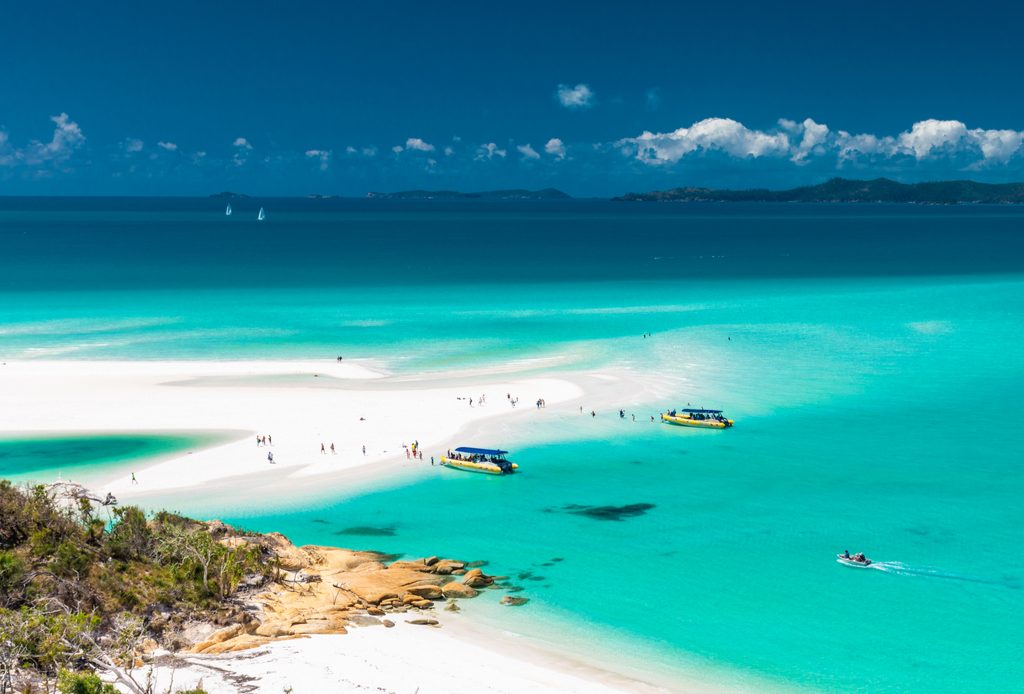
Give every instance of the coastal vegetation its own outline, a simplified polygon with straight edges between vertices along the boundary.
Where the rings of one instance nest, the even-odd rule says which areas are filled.
[[[753,189],[741,190],[715,189],[699,187],[684,187],[644,193],[629,193],[613,199],[618,201],[735,202],[789,202],[834,203],[867,202],[935,204],[983,203],[990,204],[1024,203],[1024,183],[989,184],[966,180],[938,181],[906,184],[885,178],[858,180],[834,178],[821,184],[784,190]]]
[[[212,654],[248,649],[281,638],[344,632],[350,624],[392,626],[397,615],[433,610],[436,601],[445,601],[449,610],[459,610],[455,599],[476,597],[482,589],[505,587],[509,594],[522,590],[483,573],[479,565],[433,557],[405,562],[374,552],[357,552],[328,547],[296,547],[279,533],[260,534],[238,530],[218,521],[201,522],[165,510],[149,517],[137,506],[116,506],[116,499],[92,497],[84,487],[69,483],[19,487],[6,480],[0,482],[0,694],[19,692],[59,692],[63,694],[111,694],[117,690],[141,694],[163,694],[144,673],[148,656],[157,650]],[[437,619],[411,614],[408,623],[436,627]],[[529,599],[506,594],[501,603],[518,607]]]
[[[165,511],[148,520],[137,506],[114,507],[71,484],[20,488],[0,480],[0,692],[15,691],[15,687],[48,691],[55,685],[60,692],[112,692],[91,674],[81,677],[73,673],[101,671],[110,675],[130,692],[147,692],[146,685],[130,673],[141,651],[160,637],[173,619],[212,618],[237,591],[243,580],[263,582],[271,569],[257,546],[247,543],[233,546],[217,541],[208,525]]]

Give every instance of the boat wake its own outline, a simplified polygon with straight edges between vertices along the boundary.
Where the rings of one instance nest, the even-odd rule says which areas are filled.
[[[898,575],[950,580],[992,585],[997,585],[1014,589],[1020,589],[1021,585],[1019,579],[1012,577],[1008,577],[1001,579],[991,579],[952,572],[932,567],[913,566],[897,561],[875,561],[866,568],[873,569],[887,573]]]

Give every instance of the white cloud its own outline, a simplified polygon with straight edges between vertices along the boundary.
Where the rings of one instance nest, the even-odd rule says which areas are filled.
[[[807,163],[807,158],[812,154],[824,154],[825,146],[828,139],[828,126],[820,123],[816,123],[808,117],[804,122],[798,124],[791,121],[779,120],[779,125],[793,132],[795,136],[800,136],[800,141],[794,148],[793,155],[789,158],[798,164]]]
[[[779,119],[777,129],[764,131],[749,128],[735,120],[723,118],[709,118],[668,133],[643,132],[639,137],[621,139],[615,143],[621,150],[649,165],[670,165],[689,155],[702,152],[718,151],[740,159],[787,157],[799,166],[815,160],[833,159],[840,168],[847,161],[892,163],[901,158],[918,162],[942,160],[952,162],[959,168],[969,170],[1006,163],[1024,151],[1024,131],[971,129],[960,121],[930,119],[916,122],[907,130],[895,135],[881,135],[869,133],[852,134],[844,130],[833,131],[826,125],[807,118],[801,122]]]
[[[129,153],[136,153],[142,151],[144,147],[144,143],[141,139],[135,138],[129,138],[123,142],[123,146],[124,150]]]
[[[790,145],[789,137],[784,133],[768,133],[750,129],[735,120],[724,118],[708,118],[685,128],[681,128],[669,133],[653,133],[647,130],[638,137],[620,140],[617,144],[627,150],[631,150],[638,159],[650,164],[663,164],[676,162],[686,155],[696,151],[720,150],[735,157],[754,158],[788,153]]]
[[[391,151],[397,155],[403,151],[403,147],[400,145],[396,145],[391,148]]]
[[[249,141],[243,137],[237,137],[233,142],[233,146],[236,150],[231,161],[237,166],[241,166],[245,164],[248,158],[248,154],[253,150],[253,147]]]
[[[895,139],[891,137],[880,138],[872,134],[862,134],[852,135],[844,130],[837,131],[835,144],[840,164],[848,160],[852,160],[862,155],[872,156],[877,155],[885,157],[892,156],[896,149]]]
[[[946,148],[955,148],[958,143],[965,138],[967,131],[966,125],[959,121],[942,121],[933,119],[913,123],[911,130],[901,133],[897,139],[899,147],[912,153],[919,160],[931,155],[934,150],[940,150]]]
[[[540,159],[540,154],[528,143],[524,145],[517,146],[517,149],[520,153],[524,159]]]
[[[593,105],[594,97],[594,93],[588,85],[581,83],[574,86],[570,86],[565,84],[559,84],[556,93],[556,98],[563,107],[571,109],[586,109]]]
[[[545,145],[544,149],[547,154],[554,156],[557,160],[562,160],[566,158],[566,148],[562,140],[558,138],[551,138]]]
[[[67,161],[73,153],[84,145],[86,138],[78,124],[70,119],[66,112],[49,118],[55,125],[51,140],[47,142],[33,140],[23,149],[15,149],[12,154],[5,155],[5,160],[10,164],[23,163],[29,166],[39,166],[45,164],[53,164],[60,165]]]
[[[360,155],[367,158],[376,156],[378,149],[374,146],[366,146],[358,148],[354,146],[347,146],[345,149],[346,154],[354,156],[355,155]]]
[[[158,141],[157,146],[167,151],[171,152],[175,151],[179,148],[176,143],[163,141]]]
[[[477,160],[481,160],[485,159],[490,160],[497,156],[501,158],[505,158],[508,152],[504,149],[500,149],[494,142],[484,144],[477,148],[475,158]]]
[[[1021,149],[1024,144],[1024,132],[1011,130],[991,130],[973,129],[968,132],[968,138],[977,145],[986,161],[1005,162]]]
[[[319,169],[322,171],[326,171],[329,167],[329,161],[331,156],[331,152],[326,150],[311,149],[304,152],[307,158],[319,159]]]
[[[443,151],[445,156],[452,156],[454,153],[454,149],[450,146],[446,146]]]
[[[406,150],[414,150],[426,152],[431,152],[435,150],[434,145],[426,142],[420,138],[408,138],[405,144]]]

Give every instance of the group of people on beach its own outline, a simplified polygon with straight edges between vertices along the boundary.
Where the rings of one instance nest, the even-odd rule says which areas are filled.
[[[416,459],[423,460],[423,454],[420,448],[418,439],[411,444],[407,446],[403,443],[403,449],[405,447],[407,459]]]
[[[409,445],[401,444],[405,450],[407,459],[413,459],[424,460],[424,456],[417,439]],[[332,455],[338,454],[334,441],[327,445],[321,441],[320,446],[320,453],[325,456],[329,450]],[[257,447],[272,445],[272,437],[268,435],[256,435]],[[505,397],[513,408],[517,405],[519,398],[507,393]],[[546,408],[546,399],[538,398],[535,403],[537,409]],[[486,402],[486,395],[482,394],[476,399],[476,403],[482,405]],[[270,464],[275,464],[273,452],[268,451],[267,459]],[[620,408],[618,412],[620,419],[625,419],[626,411]],[[467,397],[470,407],[474,405],[473,397]],[[596,411],[591,409],[589,413],[592,418],[596,418]],[[367,455],[366,445],[361,446],[363,456]],[[630,417],[632,421],[636,422],[636,415],[631,413]],[[584,408],[581,404],[579,408],[580,414],[584,414]],[[654,422],[656,418],[652,415],[649,421]],[[131,482],[136,483],[133,473]],[[434,458],[431,456],[431,464],[434,465]],[[360,421],[366,421],[361,416]]]

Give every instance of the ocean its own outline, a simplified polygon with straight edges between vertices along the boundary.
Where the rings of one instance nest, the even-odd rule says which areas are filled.
[[[223,216],[223,202],[195,199],[7,199],[0,199],[0,359],[373,358],[396,374],[510,364],[524,370],[624,367],[656,376],[672,394],[664,403],[621,403],[628,414],[560,415],[494,444],[511,446],[524,474],[502,479],[430,469],[410,481],[353,495],[341,489],[266,506],[180,493],[166,500],[174,508],[260,530],[279,530],[295,541],[488,560],[489,571],[510,576],[532,602],[517,611],[481,603],[481,615],[538,641],[602,653],[668,674],[696,669],[708,681],[758,688],[838,692],[1010,691],[1024,676],[1018,648],[1024,641],[1023,474],[1024,209],[1004,206],[633,204],[602,201],[430,203],[370,200],[234,200],[232,217]],[[688,430],[650,422],[660,408],[687,404],[722,407],[738,424],[725,432]],[[83,465],[115,466],[181,443],[140,440],[91,444]],[[843,568],[833,557],[844,550],[864,551],[877,561],[873,569]],[[54,468],[37,459],[37,475]]]

